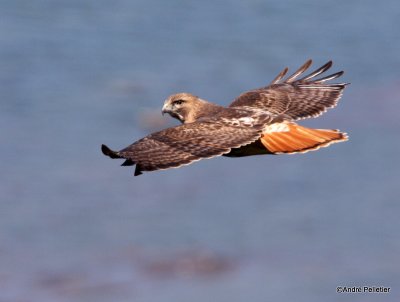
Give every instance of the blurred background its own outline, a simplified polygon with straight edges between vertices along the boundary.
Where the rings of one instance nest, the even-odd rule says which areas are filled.
[[[400,185],[399,137],[400,125],[400,13],[398,1],[257,1],[143,1],[21,0],[0,2],[0,153],[0,302],[29,301],[147,301],[398,301],[400,285]],[[99,149],[102,142],[118,150],[151,132],[178,123],[160,113],[164,98],[173,93],[186,91],[226,106],[241,92],[267,84],[287,65],[292,71],[310,57],[316,68],[331,59],[335,62],[332,71],[346,70],[342,81],[351,82],[338,106],[318,119],[301,123],[320,128],[338,128],[349,133],[350,141],[302,155],[253,157],[237,159],[221,158],[198,162],[190,166],[133,177],[133,168],[119,167],[120,162],[104,157]],[[390,294],[337,294],[336,286],[391,286]]]

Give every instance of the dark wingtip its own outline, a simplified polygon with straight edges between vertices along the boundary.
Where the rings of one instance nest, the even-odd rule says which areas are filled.
[[[141,171],[141,167],[138,165],[136,165],[135,172],[134,171],[134,176],[137,176],[143,174]]]
[[[306,71],[312,64],[312,59],[309,59],[299,68],[285,80],[285,83],[292,83],[295,79]]]
[[[118,154],[118,153],[112,150],[108,147],[106,145],[102,144],[101,149],[103,154],[110,157],[111,158],[115,159],[116,158],[121,158]]]
[[[129,159],[125,160],[121,165],[122,166],[131,166],[135,165],[135,162],[133,160]]]

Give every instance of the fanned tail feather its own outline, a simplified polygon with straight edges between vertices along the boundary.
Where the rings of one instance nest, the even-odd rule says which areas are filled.
[[[295,153],[307,153],[305,152],[316,150],[322,147],[326,147],[333,143],[349,140],[346,134],[337,130],[319,129],[313,129],[304,127],[294,123],[284,123],[283,127],[281,131],[267,131],[262,135],[261,142],[271,153],[278,154],[286,153],[290,154]]]

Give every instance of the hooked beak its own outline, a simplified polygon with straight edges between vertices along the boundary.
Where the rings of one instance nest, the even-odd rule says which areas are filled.
[[[166,105],[168,104],[164,104],[163,108],[162,109],[162,115],[164,115],[164,114],[169,112],[170,111],[168,106]]]

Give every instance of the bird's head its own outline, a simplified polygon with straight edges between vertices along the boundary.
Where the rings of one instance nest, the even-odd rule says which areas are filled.
[[[165,101],[162,110],[162,114],[167,113],[173,117],[177,119],[183,123],[189,123],[195,121],[196,115],[201,106],[208,102],[202,100],[198,97],[188,93],[180,93],[169,96]]]

